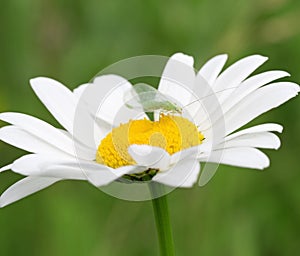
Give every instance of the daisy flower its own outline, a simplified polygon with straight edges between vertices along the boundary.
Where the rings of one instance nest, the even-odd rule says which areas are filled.
[[[266,57],[255,55],[244,58],[222,71],[228,55],[219,55],[209,60],[197,73],[194,69],[192,57],[177,52],[170,58],[165,67],[158,88],[158,95],[165,95],[169,103],[180,107],[181,111],[167,111],[161,104],[153,110],[155,119],[151,121],[145,113],[128,107],[124,102],[124,95],[132,89],[132,84],[122,77],[115,75],[105,75],[97,77],[92,83],[85,84],[72,91],[53,79],[40,77],[30,80],[32,88],[40,100],[64,129],[57,128],[35,117],[20,113],[0,113],[0,120],[11,124],[0,129],[0,140],[29,152],[12,163],[0,169],[1,172],[8,170],[27,176],[11,186],[0,196],[0,208],[65,179],[86,180],[97,187],[105,186],[115,181],[124,182],[155,182],[174,187],[191,187],[198,181],[200,170],[200,163],[208,162],[225,164],[247,168],[262,169],[269,166],[269,158],[257,148],[278,149],[281,142],[274,132],[282,132],[282,125],[271,123],[263,124],[242,130],[238,130],[253,119],[267,111],[280,105],[297,95],[300,87],[293,82],[272,82],[290,74],[283,71],[269,71],[249,77],[254,71],[266,61]],[[214,175],[212,170],[203,178],[202,185]]]

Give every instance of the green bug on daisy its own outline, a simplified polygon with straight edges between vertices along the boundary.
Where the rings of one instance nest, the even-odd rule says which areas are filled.
[[[151,86],[146,84],[141,83],[135,85],[125,93],[124,98],[125,105],[129,108],[143,111],[148,112],[153,112],[159,110],[163,112],[172,113],[177,113],[182,114],[182,108],[180,107],[165,95],[159,92],[158,90]]]

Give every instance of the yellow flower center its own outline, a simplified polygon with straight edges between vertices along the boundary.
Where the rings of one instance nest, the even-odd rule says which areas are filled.
[[[117,168],[123,166],[136,164],[135,162],[129,154],[128,151],[128,147],[133,144],[157,146],[166,150],[169,154],[173,154],[184,149],[198,145],[202,143],[204,136],[200,133],[195,125],[186,118],[179,116],[161,114],[159,121],[141,120],[132,120],[113,129],[101,142],[98,148],[96,156],[96,161],[99,163],[104,164],[113,168]]]

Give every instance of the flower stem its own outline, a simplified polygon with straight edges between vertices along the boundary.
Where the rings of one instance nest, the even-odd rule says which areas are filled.
[[[156,226],[158,237],[160,249],[160,256],[175,256],[172,230],[169,215],[167,199],[166,195],[159,197],[158,196],[163,194],[163,189],[164,189],[163,185],[153,182],[149,186],[153,197],[152,202],[155,218],[156,222]]]

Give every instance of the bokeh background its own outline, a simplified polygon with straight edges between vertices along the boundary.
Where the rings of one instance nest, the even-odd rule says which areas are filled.
[[[19,111],[37,116],[53,124],[58,125],[35,96],[28,83],[30,78],[43,75],[55,78],[72,88],[91,79],[98,71],[119,60],[137,55],[154,54],[169,56],[175,52],[182,51],[195,57],[197,68],[209,58],[220,53],[229,53],[230,57],[227,65],[249,54],[259,53],[270,57],[269,61],[258,70],[280,69],[289,71],[292,76],[287,80],[300,82],[300,0],[246,0],[138,1],[60,0],[26,1],[12,0],[1,1],[0,16],[1,39],[0,44],[0,111]],[[271,166],[263,172],[222,166],[212,181],[205,188],[178,189],[169,195],[169,201],[177,255],[229,255],[234,256],[273,255],[296,255],[300,248],[300,172],[299,168],[300,122],[300,99],[294,99],[282,107],[263,115],[254,123],[271,121],[284,124],[285,130],[281,137],[283,143],[280,151],[266,151],[272,161]],[[133,203],[113,198],[85,182],[64,181],[32,196],[0,210],[0,255],[41,255],[45,256],[60,255],[158,255],[158,249],[154,219],[150,202]],[[4,165],[25,153],[0,142],[0,166]],[[7,172],[0,174],[0,193],[21,177],[17,174]]]

